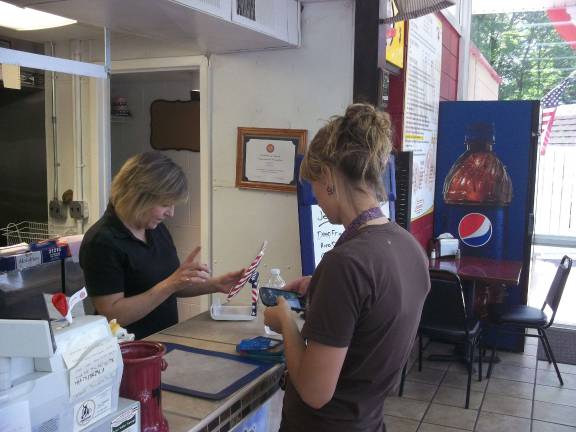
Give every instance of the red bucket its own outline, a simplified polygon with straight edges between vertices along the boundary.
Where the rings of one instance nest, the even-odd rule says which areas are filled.
[[[157,342],[139,341],[119,343],[123,359],[124,369],[120,389],[120,396],[140,402],[141,412],[141,432],[169,432],[168,424],[162,412],[161,399],[161,371],[166,369],[168,363],[162,358],[166,351],[165,345]]]

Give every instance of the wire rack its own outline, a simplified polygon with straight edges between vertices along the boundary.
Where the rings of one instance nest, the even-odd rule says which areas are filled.
[[[72,234],[74,230],[67,229],[63,226],[61,230],[56,231],[50,228],[48,223],[40,222],[23,221],[18,223],[10,223],[4,228],[0,228],[0,232],[6,239],[7,246],[18,244],[23,242],[28,243],[34,243],[50,239],[56,238],[63,235]]]

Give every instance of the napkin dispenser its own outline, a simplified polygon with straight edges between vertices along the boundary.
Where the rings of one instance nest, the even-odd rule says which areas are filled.
[[[457,238],[449,237],[440,237],[436,239],[436,247],[437,257],[455,256],[458,255],[459,247],[459,241]]]

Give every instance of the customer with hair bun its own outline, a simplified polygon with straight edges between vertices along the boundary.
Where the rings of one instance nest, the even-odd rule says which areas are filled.
[[[354,104],[348,107],[344,115],[335,117],[316,134],[307,151],[299,175],[310,182],[317,201],[331,223],[344,225],[345,230],[333,249],[324,255],[308,284],[308,303],[304,327],[299,331],[289,307],[282,297],[276,306],[265,310],[265,323],[283,335],[288,379],[280,432],[311,431],[349,432],[358,431],[369,432],[385,430],[383,419],[383,401],[395,384],[408,357],[416,333],[422,308],[429,289],[428,262],[423,250],[410,233],[384,217],[379,207],[385,195],[381,178],[391,149],[391,123],[388,115],[367,104]],[[301,279],[287,286],[302,291],[307,280]]]
[[[200,247],[196,247],[181,265],[171,235],[163,223],[165,219],[174,216],[174,205],[188,198],[187,181],[181,168],[168,157],[158,152],[148,152],[129,158],[112,181],[110,202],[103,216],[85,234],[80,250],[80,264],[84,272],[87,289],[97,311],[109,319],[115,319],[139,340],[178,322],[177,296],[186,297],[218,292],[226,293],[241,277],[243,270],[226,274],[219,277],[211,277],[207,266],[197,261]]]

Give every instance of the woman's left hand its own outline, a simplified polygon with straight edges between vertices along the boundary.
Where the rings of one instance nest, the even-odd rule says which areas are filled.
[[[233,272],[228,273],[223,275],[211,278],[207,282],[213,287],[213,292],[228,293],[232,287],[236,285],[244,273],[244,269]]]
[[[276,301],[278,302],[277,306],[271,307],[266,308],[264,312],[264,323],[274,331],[282,334],[283,323],[288,319],[292,319],[292,314],[291,309],[284,297],[278,296]]]

